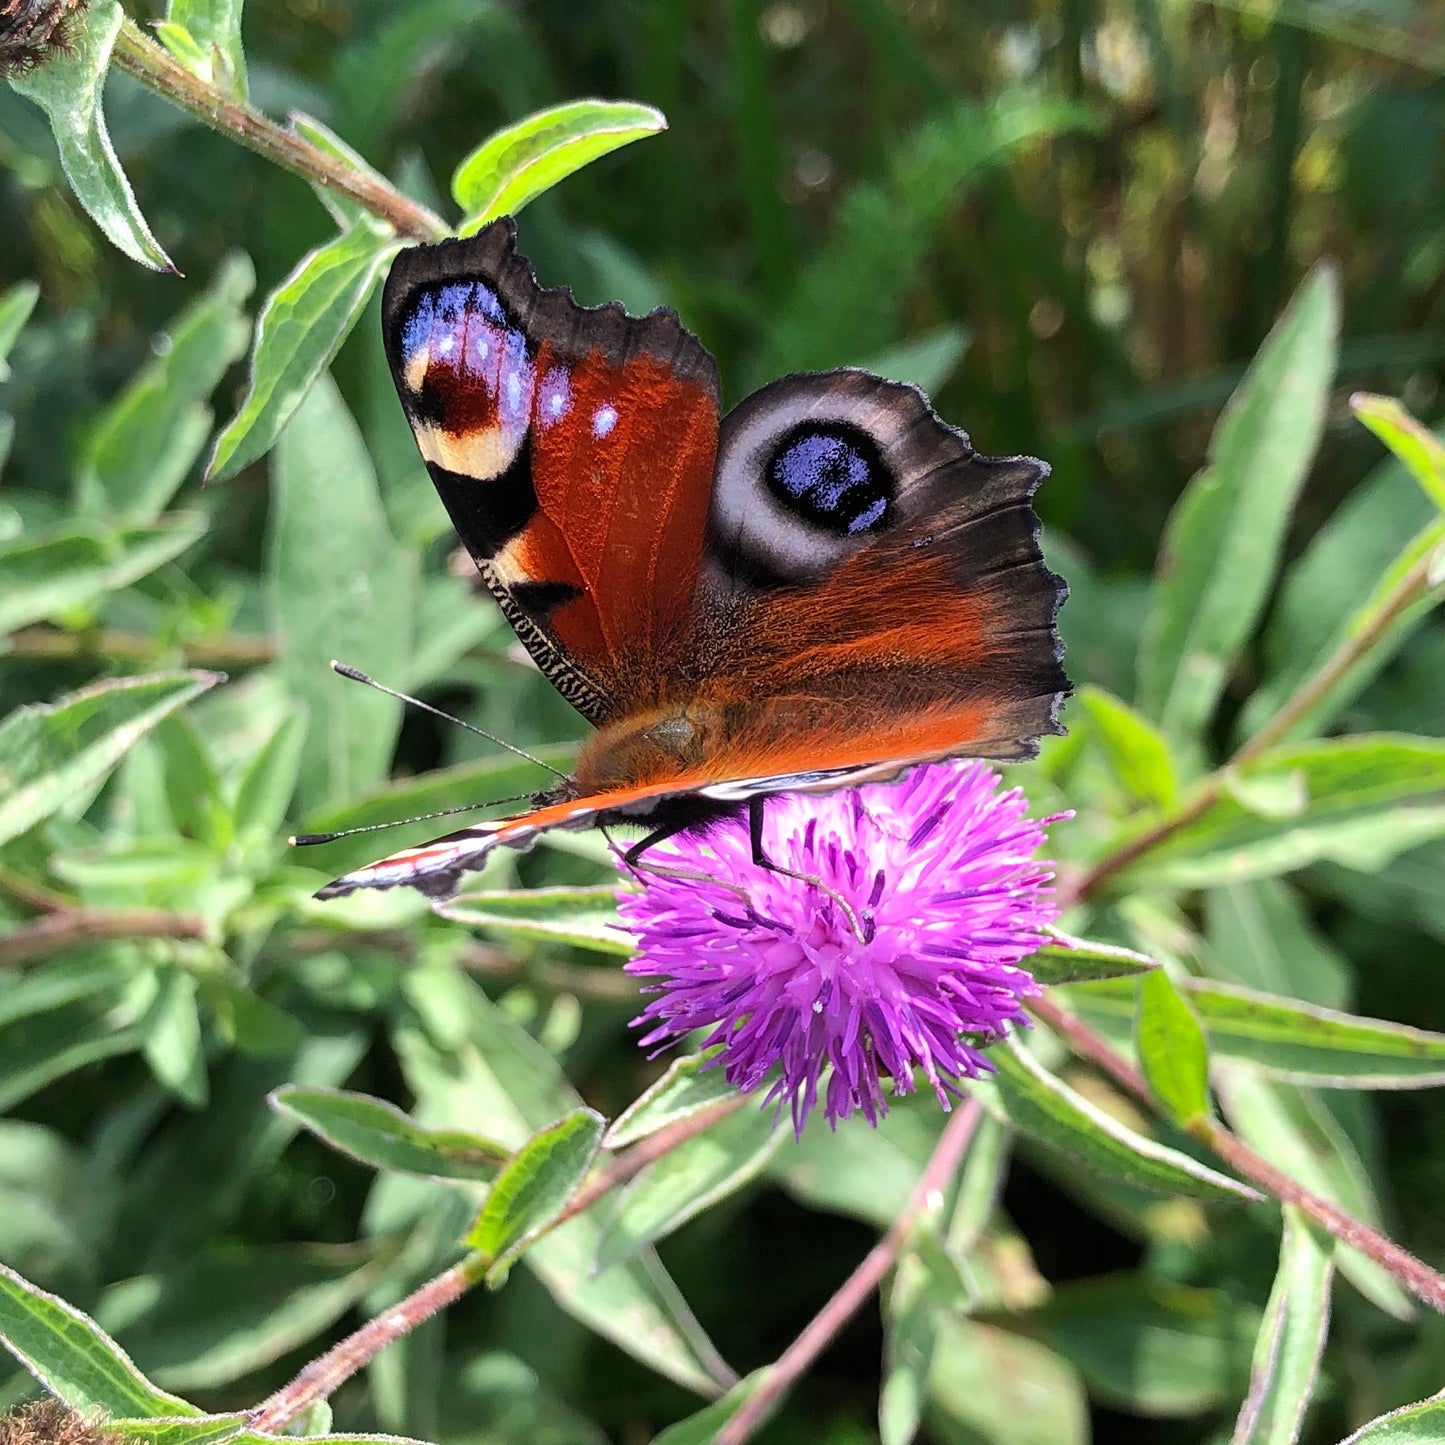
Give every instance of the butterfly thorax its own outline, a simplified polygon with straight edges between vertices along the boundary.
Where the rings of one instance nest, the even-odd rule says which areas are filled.
[[[717,736],[725,721],[721,708],[695,701],[684,705],[665,706],[630,716],[600,728],[584,745],[574,771],[574,782],[584,793],[603,792],[661,783],[696,770],[715,751]]]

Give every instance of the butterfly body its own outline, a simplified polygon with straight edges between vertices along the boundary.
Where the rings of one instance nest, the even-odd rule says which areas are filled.
[[[527,846],[545,829],[640,819],[657,831],[699,825],[760,795],[883,779],[940,756],[1029,756],[1042,733],[1057,731],[1057,707],[1067,688],[1054,621],[1065,588],[1042,564],[1030,497],[1048,468],[1031,458],[984,458],[912,388],[851,369],[783,377],[721,416],[716,363],[670,311],[632,319],[617,305],[583,309],[564,291],[539,288],[506,219],[468,239],[402,252],[383,296],[383,333],[399,396],[432,479],[485,582],[543,672],[597,729],[582,749],[570,782],[524,817],[481,823],[338,879],[322,896],[405,883],[442,895],[499,844]]]

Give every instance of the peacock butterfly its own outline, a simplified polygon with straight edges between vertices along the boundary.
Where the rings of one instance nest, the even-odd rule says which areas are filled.
[[[506,217],[470,236],[398,254],[383,291],[382,326],[389,366],[429,475],[488,588],[545,676],[598,729],[581,750],[573,776],[521,816],[479,823],[354,871],[320,889],[319,898],[406,884],[443,898],[498,845],[527,847],[546,829],[641,821],[651,830],[630,856],[662,837],[749,807],[758,861],[765,796],[888,779],[923,761],[963,755],[1006,759],[1033,755],[1069,689],[1054,620],[1067,588],[1043,565],[1030,498],[1049,468],[1031,457],[989,458],[974,452],[965,434],[939,420],[920,390],[854,369],[792,375],[768,384],[721,417],[716,361],[669,309],[634,319],[617,303],[585,309],[564,289],[541,289]]]

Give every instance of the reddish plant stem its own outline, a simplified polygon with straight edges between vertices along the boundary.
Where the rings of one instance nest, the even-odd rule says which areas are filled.
[[[85,943],[113,940],[155,939],[196,940],[206,937],[206,924],[201,918],[169,913],[160,909],[139,908],[125,910],[103,911],[84,909],[56,911],[15,926],[0,937],[0,967],[12,967],[47,958]]]
[[[1238,1174],[1282,1202],[1292,1204],[1332,1236],[1377,1263],[1422,1302],[1445,1314],[1445,1278],[1408,1251],[1327,1199],[1312,1192],[1284,1173],[1214,1118],[1206,1117],[1191,1121],[1186,1130]],[[1066,1040],[1077,1054],[1100,1068],[1136,1098],[1162,1113],[1143,1075],[1085,1022],[1047,997],[1033,1000],[1030,1011]]]
[[[275,641],[264,635],[233,635],[211,640],[200,640],[171,647],[160,644],[152,636],[112,629],[73,631],[42,625],[22,629],[8,637],[9,656],[45,659],[98,658],[152,662],[178,652],[188,665],[206,668],[265,664],[276,656]]]
[[[113,51],[114,63],[208,125],[304,179],[353,200],[375,216],[390,223],[400,235],[423,241],[436,241],[450,234],[446,224],[430,211],[407,198],[374,173],[360,171],[244,103],[221,92],[189,70],[127,18],[117,34]]]
[[[483,1280],[491,1261],[474,1251],[308,1364],[291,1382],[248,1413],[248,1422],[252,1429],[277,1432],[318,1401],[326,1399],[386,1347],[407,1334]],[[720,1122],[748,1102],[747,1096],[735,1094],[642,1140],[617,1158],[580,1190],[537,1237],[552,1232],[637,1175],[643,1168]],[[724,1389],[736,1380],[729,1371],[719,1382]]]
[[[967,1099],[952,1114],[907,1204],[881,1240],[873,1247],[839,1289],[772,1366],[755,1392],[749,1397],[716,1436],[717,1445],[743,1445],[762,1424],[777,1401],[799,1380],[877,1289],[900,1255],[920,1214],[934,1205],[957,1171],[982,1113],[976,1100]]]
[[[291,1382],[246,1414],[250,1429],[277,1434],[313,1403],[327,1398],[389,1344],[414,1329],[461,1296],[485,1274],[486,1259],[474,1252],[425,1284],[387,1312],[376,1317],[305,1367]]]

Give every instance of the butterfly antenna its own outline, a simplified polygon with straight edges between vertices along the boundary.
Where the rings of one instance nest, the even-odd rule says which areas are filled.
[[[287,841],[293,846],[311,846],[329,843],[348,837],[439,818],[474,811],[480,808],[530,799],[531,795],[523,794],[490,800],[486,802],[452,807],[420,815],[324,833],[309,833],[293,835]]]
[[[384,685],[358,669],[333,659],[329,666],[341,676],[364,684],[413,707],[461,727],[532,763],[545,769],[558,778],[569,778],[570,775],[519,747],[468,722],[431,705],[422,700]]]

